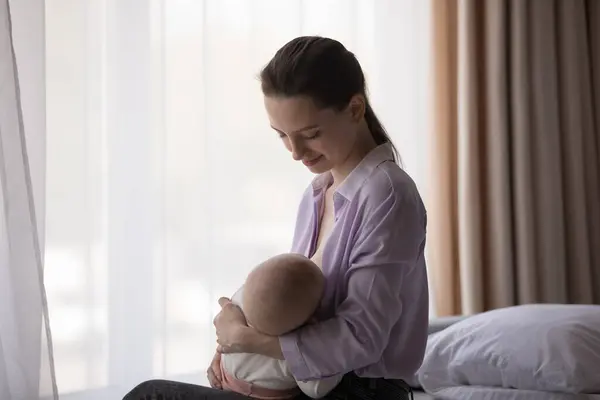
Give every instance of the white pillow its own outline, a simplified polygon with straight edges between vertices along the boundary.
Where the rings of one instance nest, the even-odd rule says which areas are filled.
[[[590,305],[570,305],[537,304],[503,308],[472,316],[430,336],[424,361],[418,373],[418,381],[425,391],[434,394],[450,387],[463,386],[496,387],[568,393],[600,393],[600,306]]]

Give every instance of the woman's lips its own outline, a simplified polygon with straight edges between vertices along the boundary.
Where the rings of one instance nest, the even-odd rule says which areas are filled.
[[[322,158],[323,157],[322,155],[310,160],[303,160],[303,163],[304,165],[309,167],[314,165],[319,162]]]

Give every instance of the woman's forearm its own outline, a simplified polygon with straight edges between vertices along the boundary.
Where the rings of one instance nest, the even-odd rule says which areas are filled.
[[[245,333],[247,346],[247,352],[262,355],[280,360],[284,360],[284,356],[280,344],[278,337],[270,336],[261,333],[250,327],[249,330]]]

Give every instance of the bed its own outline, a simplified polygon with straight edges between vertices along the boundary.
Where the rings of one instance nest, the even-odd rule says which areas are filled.
[[[600,400],[600,305],[587,305],[531,304],[500,309],[467,317],[449,317],[430,320],[428,343],[423,365],[409,384],[414,388],[414,399],[419,400],[448,399],[499,400],[561,400],[580,399]]]
[[[428,333],[430,336],[447,328],[454,324],[463,320],[467,317],[464,316],[453,316],[447,317],[435,318],[431,320],[430,319]],[[434,395],[429,394],[423,391],[416,378],[410,383],[413,388],[414,392],[414,400],[431,400],[435,399]]]
[[[419,390],[414,391],[414,400],[429,400],[454,399],[477,400],[571,400],[593,400],[600,399],[600,395],[588,394],[572,394],[554,393],[538,391],[486,387],[456,387],[455,390],[447,392],[443,395],[431,395]]]

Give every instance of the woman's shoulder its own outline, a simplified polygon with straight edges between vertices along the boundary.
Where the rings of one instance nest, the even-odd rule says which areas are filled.
[[[367,203],[376,206],[385,203],[395,204],[406,203],[411,203],[422,206],[422,200],[417,185],[410,175],[396,163],[391,161],[380,163],[365,180],[360,188],[357,192],[357,201]]]

